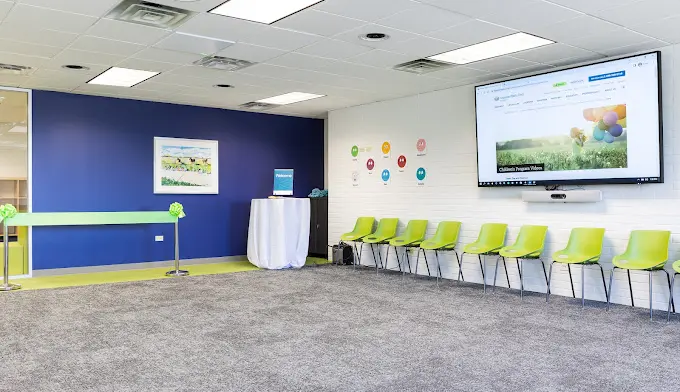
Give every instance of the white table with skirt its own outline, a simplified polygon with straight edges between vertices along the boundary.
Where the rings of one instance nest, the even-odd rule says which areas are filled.
[[[251,263],[261,268],[268,269],[300,268],[305,265],[309,247],[310,225],[310,202],[308,198],[276,198],[272,199],[252,199],[248,235],[247,257]]]

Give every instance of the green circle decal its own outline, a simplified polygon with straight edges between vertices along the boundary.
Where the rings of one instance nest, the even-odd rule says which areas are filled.
[[[358,146],[354,145],[351,150],[351,153],[352,157],[357,157],[359,152],[359,150]]]

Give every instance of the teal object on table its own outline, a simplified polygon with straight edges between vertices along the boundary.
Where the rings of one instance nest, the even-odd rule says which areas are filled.
[[[327,197],[328,195],[328,190],[321,190],[317,188],[314,188],[310,194],[307,196],[311,198],[316,198]]]

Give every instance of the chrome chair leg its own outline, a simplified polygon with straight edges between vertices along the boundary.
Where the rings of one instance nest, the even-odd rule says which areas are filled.
[[[653,320],[653,289],[652,291],[653,282],[652,277],[653,279],[653,272],[651,269],[649,272],[649,299],[650,317],[650,321]]]
[[[507,263],[505,258],[503,256],[502,260],[504,268],[506,279],[508,286],[508,288],[512,288],[511,287],[509,280],[509,276],[507,268]]]
[[[418,268],[419,262],[420,248],[417,248],[417,257],[415,265],[415,273],[413,278],[415,279],[417,278]]]
[[[547,276],[547,284],[546,299],[546,303],[548,303],[550,294],[551,293],[550,288],[551,279],[552,275],[553,266],[555,262],[556,261],[552,261],[550,265],[549,272]]]
[[[549,291],[548,283],[548,279],[545,267],[543,260],[539,258],[540,259],[538,259],[541,265],[543,270],[546,283],[547,291]]]
[[[437,279],[437,287],[439,287],[439,281],[441,277],[443,280],[442,272],[441,274],[440,261],[438,255],[438,251],[436,250],[434,250],[435,254],[435,260],[436,258],[438,272]],[[425,250],[423,250],[424,255],[426,255]]]
[[[610,273],[609,292],[608,290],[607,300],[607,304],[606,308],[607,312],[610,308],[610,305],[611,297],[613,290],[613,278],[616,267],[613,267]]]
[[[523,269],[523,262],[521,258],[516,260],[518,261],[517,262],[520,279],[520,297],[522,301],[523,299],[523,293],[524,289],[523,284],[523,277],[524,275],[522,271]]]
[[[582,264],[581,273],[581,288],[582,294],[581,292],[582,298],[582,308],[586,307],[585,306],[585,264]]]
[[[409,249],[408,247],[404,247],[405,251],[406,259],[409,270],[409,273],[412,273],[411,265],[410,264],[409,253]]]
[[[605,280],[604,271],[602,266],[599,263],[597,264],[601,271],[601,275],[603,284],[604,291],[605,293],[605,297],[608,297],[608,292]]]
[[[572,275],[571,271],[570,264],[567,264],[570,281],[573,298],[577,298],[575,296],[575,292],[574,287]]]
[[[459,268],[458,281],[462,280],[465,281],[464,278],[462,270],[462,254],[459,258],[458,251],[457,253],[454,249],[454,254],[456,257]]]
[[[496,261],[494,273],[493,285],[492,292],[495,293],[496,282],[497,278],[498,266],[500,264],[500,260],[502,257],[501,255]]]
[[[426,265],[427,270],[428,272],[428,276],[431,277],[431,274],[428,261],[426,255],[426,254],[427,253],[423,252]]]
[[[674,292],[673,287],[674,289],[674,283],[677,273],[676,272],[671,279],[670,284],[669,301],[667,315],[667,321],[670,321],[671,313],[671,306],[673,302]]]
[[[480,266],[482,270],[483,286],[483,292],[486,293],[486,255],[484,255],[484,260],[482,263],[482,256],[480,255],[478,255],[480,263]]]
[[[662,270],[666,273],[666,274],[669,287],[669,290],[672,290],[672,286],[671,282],[670,273],[665,269]],[[675,311],[675,305],[673,300],[671,304],[672,305],[673,311],[674,313]],[[670,296],[669,297],[670,299]]]

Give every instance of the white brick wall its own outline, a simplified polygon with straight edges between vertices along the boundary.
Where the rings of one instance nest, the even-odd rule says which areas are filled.
[[[677,109],[674,99],[677,89],[674,79],[679,48],[675,46],[662,49],[663,87],[665,184],[591,186],[586,188],[603,190],[604,202],[589,204],[529,204],[521,202],[520,193],[528,188],[477,188],[474,98],[473,85],[334,111],[329,116],[328,154],[329,212],[329,243],[336,243],[340,235],[351,230],[357,216],[399,217],[401,233],[408,219],[426,219],[430,221],[428,235],[433,235],[438,221],[457,220],[463,223],[459,244],[466,244],[475,240],[481,224],[487,222],[503,222],[509,225],[507,245],[514,241],[522,224],[542,224],[550,227],[543,259],[548,269],[551,254],[565,246],[571,228],[581,226],[606,228],[605,242],[602,260],[608,282],[612,256],[624,252],[630,230],[638,229],[664,229],[673,232],[669,261],[680,259],[680,135],[675,132],[678,126],[674,113]],[[543,273],[537,262],[525,262],[525,289],[545,293]],[[595,266],[586,269],[586,299],[605,300],[599,271]],[[648,274],[632,272],[635,306],[648,306]],[[556,264],[553,273],[552,294],[571,296],[567,269]],[[630,304],[626,274],[621,271],[615,275],[612,302]],[[663,309],[667,307],[668,292],[666,278],[660,273],[654,277],[654,307]],[[467,255],[463,269],[466,281],[482,282],[478,261]],[[458,275],[453,255],[441,258],[444,277],[454,278]],[[350,151],[354,144],[373,147],[372,153],[360,153],[358,161],[353,163]],[[415,146],[417,138],[427,138],[428,148],[426,157],[417,157]],[[519,289],[519,280],[516,263],[512,261],[507,265],[512,286]],[[416,186],[415,170],[420,166],[427,168],[426,186]],[[392,143],[392,158],[383,159],[379,148],[386,139]],[[407,155],[408,165],[404,174],[397,171],[396,159],[401,154]],[[581,290],[580,266],[572,267],[577,298]],[[392,171],[392,182],[384,186],[379,175],[385,167]],[[377,162],[373,174],[368,176],[365,164],[370,156]],[[356,169],[360,174],[359,186],[353,187],[351,175]],[[488,258],[488,283],[493,277],[494,260]],[[505,284],[503,269],[499,267],[499,287]],[[372,260],[371,252],[364,247],[364,260]],[[419,272],[426,273],[422,257]],[[396,267],[396,261],[391,255],[389,264]]]

